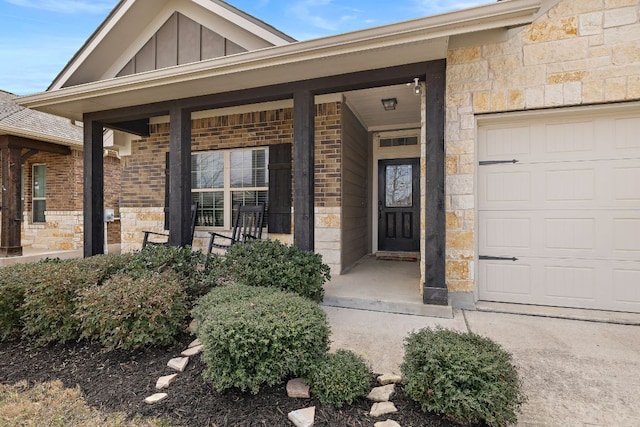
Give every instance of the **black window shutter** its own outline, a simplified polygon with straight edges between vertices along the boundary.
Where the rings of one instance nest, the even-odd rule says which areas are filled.
[[[289,143],[285,144],[271,145],[269,148],[269,192],[268,232],[272,233],[291,234],[291,229],[292,180],[291,170],[292,152],[292,144]]]
[[[169,202],[170,174],[169,152],[166,153],[165,168],[165,187],[164,220],[164,229],[169,231]]]

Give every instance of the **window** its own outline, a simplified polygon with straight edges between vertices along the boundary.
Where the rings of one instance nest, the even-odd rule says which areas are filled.
[[[410,136],[408,137],[386,138],[380,138],[380,147],[396,147],[410,145],[418,145],[418,136]]]
[[[237,206],[243,204],[250,205],[267,204],[268,198],[268,148],[263,148],[253,149],[225,150],[192,154],[192,199],[194,203],[198,201],[198,215],[197,224],[201,226],[231,228],[233,219],[236,213]]]
[[[42,164],[35,164],[33,167],[32,209],[32,221],[35,223],[42,223],[46,222],[45,216],[46,204],[46,165]]]

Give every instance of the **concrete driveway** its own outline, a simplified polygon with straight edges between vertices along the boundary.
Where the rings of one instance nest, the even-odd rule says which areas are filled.
[[[374,372],[386,373],[391,372],[398,373],[403,353],[403,339],[410,331],[437,325],[463,331],[470,331],[493,339],[513,354],[524,384],[524,390],[529,400],[523,407],[518,426],[595,426],[640,427],[640,326],[634,326],[523,315],[455,310],[453,319],[446,319],[331,307],[325,307],[332,329],[332,348],[349,348],[364,356],[370,362]]]

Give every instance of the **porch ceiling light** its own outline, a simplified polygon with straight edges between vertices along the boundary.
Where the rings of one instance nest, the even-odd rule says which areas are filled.
[[[381,100],[383,106],[385,111],[389,111],[397,109],[396,108],[397,103],[398,103],[396,98],[387,98]]]

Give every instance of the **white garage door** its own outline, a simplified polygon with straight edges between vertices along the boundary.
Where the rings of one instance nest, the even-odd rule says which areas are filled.
[[[479,296],[480,300],[633,312],[640,312],[640,107],[622,112],[600,111],[597,115],[586,110],[578,114],[557,113],[498,122],[482,121],[479,128],[478,209]]]

